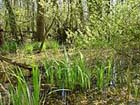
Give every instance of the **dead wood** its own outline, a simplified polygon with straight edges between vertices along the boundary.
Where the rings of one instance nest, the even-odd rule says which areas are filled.
[[[4,61],[10,64],[20,67],[24,69],[29,69],[27,70],[32,71],[32,67],[29,65],[21,63],[19,63],[11,59],[5,57],[1,55],[0,56],[0,60],[3,61]]]

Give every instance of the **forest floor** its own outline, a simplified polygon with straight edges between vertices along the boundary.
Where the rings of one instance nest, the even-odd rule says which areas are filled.
[[[94,81],[94,79],[90,89],[82,90],[78,88],[75,90],[71,92],[67,93],[65,97],[62,97],[62,94],[58,92],[57,94],[57,92],[46,97],[45,102],[44,100],[45,105],[140,105],[140,97],[136,98],[134,98],[134,96],[129,93],[127,85],[125,84],[118,85],[105,87],[104,88],[102,91],[99,91],[95,85]],[[25,54],[21,52],[8,54],[4,55],[7,58],[13,59],[12,60],[20,63],[30,65],[28,64],[35,63],[41,65],[42,61],[46,60],[56,59],[57,60],[64,58],[64,51],[62,50],[53,50],[49,49],[51,50],[44,51],[40,53]],[[103,49],[83,50],[69,49],[69,51],[67,52],[70,59],[73,59],[78,54],[79,50],[83,55],[85,59],[86,63],[86,65],[92,69],[95,65],[95,61],[98,59],[105,60],[109,58],[115,58],[116,56],[116,52],[112,49]],[[14,66],[4,61],[1,61],[0,64],[0,79],[1,77],[0,82],[1,86],[0,87],[0,91],[1,93],[5,91],[4,89],[7,89],[9,85],[9,78],[7,78],[6,70],[10,70],[8,68]],[[42,84],[42,88],[41,91],[42,95],[47,94],[48,90],[51,88],[53,88],[48,84]],[[28,70],[24,70],[24,74],[28,79],[30,82],[31,74],[29,70]],[[14,83],[15,81],[13,78],[12,82]]]

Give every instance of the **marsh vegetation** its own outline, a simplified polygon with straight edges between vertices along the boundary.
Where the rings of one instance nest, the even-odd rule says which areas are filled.
[[[140,11],[140,0],[0,0],[0,105],[139,105],[140,103]]]

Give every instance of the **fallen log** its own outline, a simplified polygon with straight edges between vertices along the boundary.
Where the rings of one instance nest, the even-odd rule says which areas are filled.
[[[19,63],[11,59],[5,57],[1,55],[0,56],[0,60],[3,61],[4,61],[10,64],[20,67],[24,69],[26,69],[30,71],[32,71],[32,67],[29,65],[23,63]]]

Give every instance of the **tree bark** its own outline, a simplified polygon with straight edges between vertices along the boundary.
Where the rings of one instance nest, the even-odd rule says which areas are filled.
[[[63,5],[63,0],[58,0],[58,2],[59,12],[62,13]]]
[[[88,14],[89,16],[88,11],[88,9],[87,0],[82,0],[82,5],[83,15],[83,19],[85,23],[86,23],[88,19]]]
[[[8,10],[9,20],[8,19],[11,30],[13,36],[14,35],[17,42],[18,40],[17,31],[17,27],[15,15],[12,8],[9,0],[4,0],[5,5],[7,10]]]
[[[44,22],[44,8],[42,4],[41,5],[41,0],[37,0],[37,12],[36,25],[36,33],[34,39],[37,41],[42,41],[44,37],[43,38],[44,34],[45,25]]]
[[[0,23],[0,47],[4,44],[3,31],[2,27],[2,23]]]

